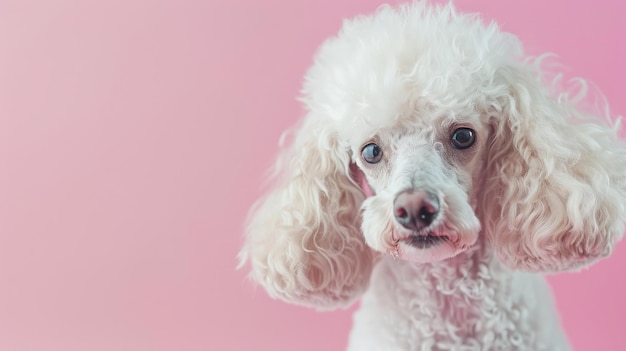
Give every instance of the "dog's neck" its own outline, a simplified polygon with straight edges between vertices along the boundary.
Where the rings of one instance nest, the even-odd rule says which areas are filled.
[[[446,325],[453,325],[460,329],[466,328],[465,324],[469,320],[479,321],[483,318],[486,309],[492,308],[497,301],[509,301],[508,295],[514,292],[516,288],[513,283],[515,273],[504,266],[499,262],[494,251],[484,245],[477,245],[454,257],[442,261],[424,264],[418,264],[389,257],[384,258],[385,262],[381,262],[381,272],[395,276],[391,280],[396,282],[383,296],[394,295],[398,308],[404,310],[413,315],[425,314],[434,323],[440,323],[442,327]]]
[[[412,280],[422,287],[428,290],[446,290],[449,294],[458,287],[466,284],[467,282],[474,281],[478,283],[490,280],[495,276],[501,279],[513,272],[500,263],[496,256],[496,253],[483,241],[479,241],[477,244],[465,251],[453,257],[437,262],[418,264],[388,257],[387,260],[395,260],[392,264],[397,265],[398,269],[403,270],[407,270],[408,275],[418,279]]]

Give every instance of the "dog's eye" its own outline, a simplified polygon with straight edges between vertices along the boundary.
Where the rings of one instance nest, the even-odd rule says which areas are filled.
[[[381,160],[382,156],[382,150],[377,144],[371,143],[363,147],[361,154],[364,160],[368,163],[373,164],[377,163]]]
[[[451,137],[451,142],[454,147],[458,149],[465,149],[471,147],[474,143],[476,138],[474,130],[467,128],[457,128],[453,133]]]

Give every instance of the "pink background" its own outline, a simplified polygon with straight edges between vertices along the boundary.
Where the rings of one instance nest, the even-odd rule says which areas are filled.
[[[0,350],[92,350],[340,350],[345,347],[352,311],[322,313],[269,300],[261,289],[255,289],[236,268],[235,256],[242,242],[242,222],[250,204],[259,194],[263,173],[273,159],[279,134],[303,115],[296,98],[303,74],[320,42],[338,30],[342,18],[376,9],[380,0],[287,1],[281,0],[194,1],[190,0],[0,0]],[[626,48],[626,11],[622,1],[527,0],[516,1],[457,0],[458,7],[498,21],[504,29],[519,34],[531,53],[556,52],[570,75],[581,75],[600,85],[617,114],[626,114]],[[551,278],[565,326],[577,350],[617,350],[622,348],[626,315],[626,244],[620,245],[612,258],[580,274],[564,274]]]

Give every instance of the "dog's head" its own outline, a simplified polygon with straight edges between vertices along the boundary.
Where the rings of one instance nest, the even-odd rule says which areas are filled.
[[[375,251],[420,263],[445,260],[481,242],[495,250],[502,261],[514,269],[541,272],[578,268],[610,253],[616,240],[622,236],[626,214],[626,151],[617,138],[616,129],[608,127],[600,119],[580,112],[565,94],[557,95],[545,88],[535,66],[523,57],[521,46],[514,36],[500,32],[495,25],[483,25],[476,16],[457,14],[451,6],[434,7],[418,2],[398,8],[383,7],[374,15],[347,22],[339,35],[323,44],[306,78],[303,101],[309,111],[292,144],[280,156],[276,173],[282,177],[274,189],[254,207],[241,259],[252,261],[254,279],[262,283],[272,296],[317,307],[332,307],[349,303],[367,287]]]

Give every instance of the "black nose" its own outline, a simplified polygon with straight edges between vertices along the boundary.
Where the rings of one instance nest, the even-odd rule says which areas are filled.
[[[394,215],[398,223],[407,229],[418,231],[430,225],[434,220],[439,212],[439,202],[437,196],[426,190],[417,189],[404,191],[398,194],[394,201]]]

